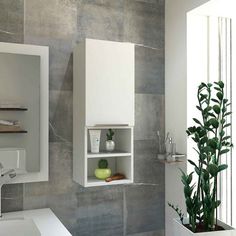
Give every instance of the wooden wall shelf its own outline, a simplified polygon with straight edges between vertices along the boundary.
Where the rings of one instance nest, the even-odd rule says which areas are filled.
[[[0,135],[2,133],[29,133],[25,130],[21,130],[17,131],[0,131]]]
[[[29,109],[24,107],[20,108],[10,107],[8,108],[0,107],[0,111],[26,111]]]

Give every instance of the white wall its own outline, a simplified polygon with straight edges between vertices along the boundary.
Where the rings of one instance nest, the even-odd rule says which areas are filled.
[[[185,131],[187,127],[187,49],[187,30],[186,13],[191,10],[209,1],[210,0],[166,0],[165,21],[165,73],[166,77],[165,78],[166,118],[166,131],[169,131],[177,144],[177,151],[183,153],[187,153],[187,140]],[[167,205],[168,201],[177,204],[181,207],[184,207],[184,201],[182,193],[182,185],[179,176],[179,168],[186,169],[186,163],[181,165],[166,165],[166,208],[165,215],[166,219],[165,223],[166,229],[166,236],[174,236],[173,229],[172,218],[177,217],[174,213]]]

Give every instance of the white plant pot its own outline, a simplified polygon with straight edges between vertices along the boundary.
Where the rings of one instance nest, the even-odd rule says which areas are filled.
[[[218,225],[222,226],[225,230],[220,231],[208,232],[194,233],[187,228],[183,225],[182,224],[179,219],[174,219],[174,236],[236,236],[236,230],[230,226],[218,220]],[[185,218],[184,221],[185,224],[187,224],[189,219]]]

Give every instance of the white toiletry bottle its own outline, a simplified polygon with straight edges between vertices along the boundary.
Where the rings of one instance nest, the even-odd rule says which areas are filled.
[[[91,152],[94,153],[99,153],[100,140],[101,130],[89,130],[90,138],[91,148]]]

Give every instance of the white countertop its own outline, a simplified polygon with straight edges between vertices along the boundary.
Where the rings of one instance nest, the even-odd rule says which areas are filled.
[[[33,219],[34,222],[39,230],[41,234],[41,236],[72,236],[69,232],[61,222],[56,216],[49,208],[44,208],[46,209],[41,209],[31,210],[21,211],[6,213],[3,214],[3,220],[6,219],[13,219],[18,218]]]

